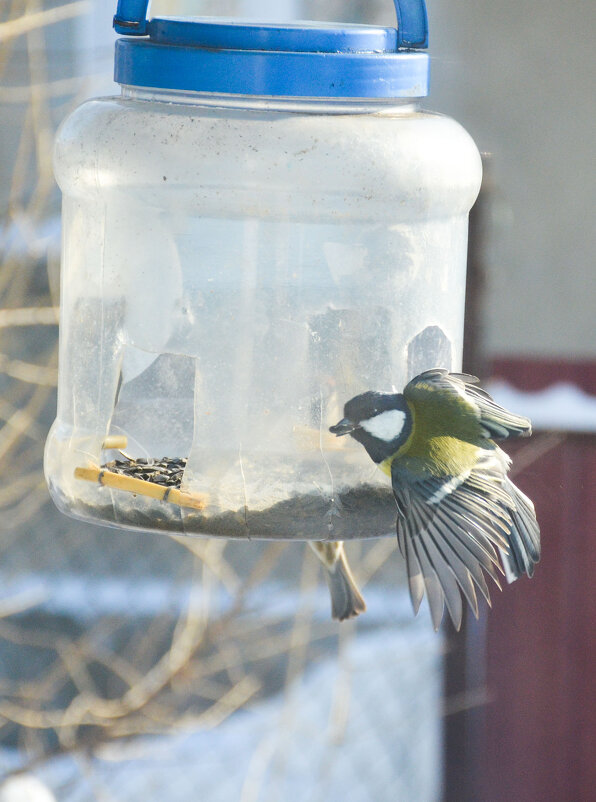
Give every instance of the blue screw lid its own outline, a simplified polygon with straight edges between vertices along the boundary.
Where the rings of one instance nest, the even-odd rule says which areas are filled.
[[[428,95],[429,65],[425,0],[394,0],[397,14],[397,28],[314,22],[280,24],[213,18],[146,18],[148,0],[119,0],[114,26],[117,32],[135,36],[116,40],[115,81],[121,84],[147,88],[265,96],[329,98],[397,98],[420,97]]]

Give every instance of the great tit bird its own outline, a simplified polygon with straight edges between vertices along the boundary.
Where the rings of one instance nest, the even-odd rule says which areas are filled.
[[[331,596],[332,614],[333,618],[340,621],[355,617],[366,610],[366,605],[356,584],[347,561],[343,541],[327,541],[321,542],[309,541],[310,546],[325,568],[325,575]]]
[[[400,550],[406,561],[410,594],[415,614],[426,590],[434,630],[439,629],[445,603],[456,630],[461,626],[462,610],[460,588],[477,618],[479,612],[474,584],[490,605],[490,597],[483,570],[500,586],[498,571],[512,581],[526,573],[530,578],[540,557],[540,535],[533,504],[507,477],[511,461],[494,441],[531,435],[531,421],[502,408],[479,386],[477,377],[434,369],[421,374],[409,382],[402,393],[365,392],[345,403],[343,419],[329,429],[338,436],[349,434],[364,446],[372,460],[390,477],[397,506],[397,533]]]

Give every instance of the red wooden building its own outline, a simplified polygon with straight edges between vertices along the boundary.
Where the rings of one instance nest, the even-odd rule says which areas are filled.
[[[493,596],[493,610],[478,623],[468,622],[467,635],[453,636],[447,695],[463,701],[447,719],[446,798],[460,802],[588,802],[596,799],[596,433],[536,432],[532,439],[508,449],[514,458],[515,481],[533,499],[542,531],[543,555],[532,580],[522,579]],[[596,364],[533,360],[501,360],[493,363],[492,375],[504,377],[520,390],[536,391],[565,380],[596,397]]]

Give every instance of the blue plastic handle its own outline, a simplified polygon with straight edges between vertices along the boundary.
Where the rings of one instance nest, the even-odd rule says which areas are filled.
[[[397,46],[405,48],[426,48],[428,44],[428,26],[425,0],[394,0],[397,18]],[[112,24],[118,34],[143,36],[148,34],[148,23],[146,17],[149,0],[118,0],[117,11]]]
[[[428,24],[425,0],[394,0],[397,18],[398,47],[413,48],[426,48],[428,45]]]
[[[146,35],[147,31],[147,21],[146,16],[149,0],[118,0],[117,12],[113,20],[113,26],[117,33],[128,35]]]

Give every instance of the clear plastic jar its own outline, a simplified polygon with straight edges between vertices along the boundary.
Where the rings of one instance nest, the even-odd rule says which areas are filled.
[[[389,483],[354,440],[332,436],[327,428],[342,417],[343,403],[361,391],[400,389],[411,376],[436,365],[458,370],[461,363],[468,213],[480,187],[480,155],[468,134],[450,118],[420,111],[413,99],[267,98],[123,86],[122,96],[91,101],[78,108],[61,127],[56,143],[55,170],[63,195],[63,248],[58,411],[46,448],[46,474],[54,501],[68,514],[106,524],[179,533],[259,538],[346,539],[376,536],[394,532],[395,506]],[[165,459],[163,487],[170,481],[178,492],[152,499],[141,485],[107,485],[106,476],[118,472],[117,462]]]

